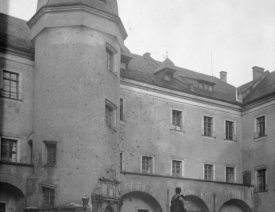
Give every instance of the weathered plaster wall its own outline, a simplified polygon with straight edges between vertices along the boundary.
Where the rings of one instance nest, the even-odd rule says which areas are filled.
[[[178,101],[161,98],[142,92],[143,93],[122,88],[121,95],[124,99],[125,105],[125,123],[121,123],[121,146],[124,156],[124,170],[132,172],[140,172],[140,163],[142,155],[146,155],[153,156],[155,161],[155,174],[166,175],[171,176],[171,159],[184,160],[184,172],[183,176],[188,178],[203,179],[203,167],[204,163],[212,163],[215,167],[215,180],[220,181],[225,181],[225,166],[230,165],[236,167],[236,182],[242,183],[242,169],[240,143],[241,137],[241,118],[240,113],[233,110],[224,110],[220,107],[216,106],[211,106],[206,104],[202,105],[195,101],[190,104]],[[208,137],[202,136],[202,118],[205,114],[214,118],[215,132],[215,137]],[[171,129],[171,119],[172,109],[183,111],[184,117],[184,124],[183,131],[176,131]],[[225,135],[224,124],[225,120],[231,120],[236,122],[236,129],[237,141],[225,141]]]
[[[81,203],[81,199],[85,194],[90,195],[95,188],[99,177],[105,175],[108,168],[117,171],[119,162],[119,152],[117,144],[118,136],[118,132],[106,126],[105,121],[105,98],[117,105],[119,98],[119,76],[118,61],[120,61],[120,47],[114,37],[81,26],[79,27],[73,27],[53,28],[45,30],[36,38],[36,72],[35,93],[34,134],[36,158],[36,164],[39,170],[38,175],[43,183],[51,185],[56,185],[56,205],[67,204],[71,202],[77,202]],[[55,168],[46,167],[46,151],[44,141],[57,141],[57,163]],[[112,45],[117,51],[114,62],[115,66],[116,74],[107,71],[106,66],[106,42]]]
[[[267,168],[267,192],[255,192],[255,212],[265,212],[274,210],[275,206],[274,197],[275,199],[275,184],[274,180],[275,174],[275,157],[274,153],[275,149],[275,108],[275,103],[273,99],[273,102],[263,103],[257,106],[254,106],[244,111],[242,120],[243,130],[243,158],[244,170],[248,170],[251,171],[251,177],[253,186],[256,184],[256,170],[259,168]],[[255,118],[265,115],[266,117],[266,136],[261,138],[254,139],[255,131]]]

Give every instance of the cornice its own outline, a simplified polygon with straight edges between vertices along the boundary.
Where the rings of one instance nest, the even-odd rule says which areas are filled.
[[[10,47],[0,47],[0,53],[6,54],[10,54],[28,59],[33,61],[34,59],[34,49],[32,50],[27,49],[13,46],[8,46]]]
[[[55,6],[44,6],[41,8],[39,10],[28,22],[27,24],[28,24],[30,28],[46,13],[57,13],[64,12],[79,11],[83,11],[94,14],[101,17],[109,20],[112,21],[117,24],[119,28],[122,33],[124,40],[128,36],[126,31],[123,25],[121,20],[117,15],[111,14],[101,10],[93,8],[83,4],[78,4],[80,3],[76,4],[67,4]]]
[[[241,113],[241,106],[225,102],[199,96],[173,90],[160,87],[139,82],[132,80],[121,78],[121,88],[125,88],[130,87],[142,90],[147,93],[151,93],[153,95],[160,95],[164,97],[165,98],[177,98],[192,102],[197,105],[211,106],[214,108],[216,108],[233,111],[238,114],[240,115]]]

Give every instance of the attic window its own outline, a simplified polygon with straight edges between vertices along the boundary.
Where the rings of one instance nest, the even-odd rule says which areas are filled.
[[[214,91],[214,86],[215,85],[202,82],[198,82],[200,83],[198,85],[199,89],[212,92]]]

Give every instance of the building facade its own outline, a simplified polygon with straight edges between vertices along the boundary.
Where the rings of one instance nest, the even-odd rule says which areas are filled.
[[[219,212],[239,211],[248,212],[257,211],[261,212],[270,211],[275,208],[274,202],[275,148],[275,72],[270,72],[258,67],[253,67],[253,80],[237,89],[226,82],[226,72],[220,72],[220,79],[175,66],[168,58],[162,62],[154,60],[148,52],[141,56],[133,54],[123,45],[127,35],[118,14],[117,2],[113,0],[39,0],[36,14],[27,24],[25,21],[0,13],[0,24],[1,113],[0,208],[1,212],[59,210],[105,212],[129,211],[142,212],[170,212],[170,201],[176,187],[181,187],[185,198],[185,204],[188,211]],[[81,198],[89,197],[89,203],[84,208]]]

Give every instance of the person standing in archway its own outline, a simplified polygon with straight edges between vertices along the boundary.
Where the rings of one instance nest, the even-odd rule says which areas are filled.
[[[174,196],[172,197],[171,201],[170,212],[187,212],[186,208],[185,210],[184,201],[184,197],[181,193],[181,189],[180,187],[176,187]]]

